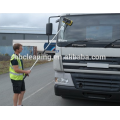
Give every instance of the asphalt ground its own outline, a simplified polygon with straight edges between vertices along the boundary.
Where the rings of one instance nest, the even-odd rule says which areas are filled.
[[[26,106],[120,106],[120,103],[116,102],[109,102],[92,100],[74,99],[65,99],[59,96],[56,96],[54,92],[54,75],[53,64],[54,63],[51,62],[47,63],[35,66],[32,70],[29,76],[30,77],[26,77],[25,82],[26,87],[26,91],[23,100],[23,105]],[[13,90],[11,81],[7,72],[6,74],[4,74],[0,75],[0,106],[13,106]],[[29,69],[28,67],[27,71]]]

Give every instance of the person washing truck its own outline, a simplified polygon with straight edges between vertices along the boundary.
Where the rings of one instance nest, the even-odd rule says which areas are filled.
[[[13,102],[14,106],[22,106],[22,102],[25,91],[25,82],[23,78],[24,78],[24,77],[26,73],[28,77],[30,75],[28,74],[32,71],[28,70],[24,70],[23,63],[22,59],[19,59],[19,57],[16,57],[21,53],[23,49],[21,44],[17,43],[13,45],[14,54],[11,56],[9,70],[9,74],[13,87],[13,91],[14,93],[13,98]]]

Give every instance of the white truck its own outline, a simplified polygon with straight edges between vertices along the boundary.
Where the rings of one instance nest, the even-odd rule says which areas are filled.
[[[114,101],[120,101],[120,14],[118,13],[106,13],[104,14],[65,14],[60,16],[58,30],[64,24],[63,22],[63,18],[67,18],[73,21],[73,22],[72,26],[67,26],[63,28],[62,29],[59,33],[57,37],[56,46],[56,52],[54,57],[53,66],[55,73],[55,84],[54,88],[55,92],[55,95],[65,97],[83,98],[88,99],[94,99]],[[102,55],[106,58],[104,59],[99,59],[97,58]],[[78,59],[81,55],[85,57],[83,58],[85,59]],[[93,57],[97,56],[96,59],[92,59]]]
[[[13,40],[13,45],[16,43],[20,43],[24,46],[37,46],[37,53],[40,54],[44,51],[45,48],[48,44],[48,40]],[[52,57],[55,53],[55,48],[56,40],[53,40],[51,45],[49,47],[45,52],[45,54],[51,55]]]

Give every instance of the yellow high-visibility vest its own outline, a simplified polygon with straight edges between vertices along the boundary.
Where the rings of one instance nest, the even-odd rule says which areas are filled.
[[[21,62],[19,58],[16,54],[13,54],[11,57],[10,61],[9,72],[10,79],[17,80],[23,80],[23,78],[25,74],[23,73],[19,73],[15,72],[11,63],[11,60],[16,59],[18,62],[18,66],[20,70],[22,70],[22,66]]]

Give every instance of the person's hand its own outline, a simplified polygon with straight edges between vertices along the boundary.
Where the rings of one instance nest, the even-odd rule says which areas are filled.
[[[25,74],[28,76],[29,78],[29,74]]]
[[[26,74],[30,74],[31,70],[28,70],[24,73]]]

